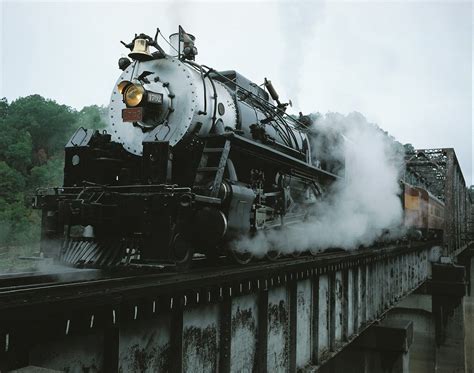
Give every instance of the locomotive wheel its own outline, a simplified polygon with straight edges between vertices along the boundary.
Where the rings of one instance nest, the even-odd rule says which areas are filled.
[[[267,259],[271,261],[275,261],[280,257],[281,253],[279,250],[271,250],[267,252],[265,256],[266,256]]]
[[[248,264],[252,259],[252,254],[249,252],[242,252],[234,250],[230,250],[232,257],[237,263],[242,264]]]
[[[290,257],[296,258],[300,257],[302,254],[302,252],[300,251],[295,251],[290,254],[292,256]]]
[[[188,269],[191,265],[194,253],[194,251],[192,247],[188,241],[184,239],[182,235],[178,233],[175,237],[173,243],[173,257],[178,271],[184,271]]]
[[[311,255],[315,256],[321,253],[323,251],[319,249],[310,249],[309,251]]]

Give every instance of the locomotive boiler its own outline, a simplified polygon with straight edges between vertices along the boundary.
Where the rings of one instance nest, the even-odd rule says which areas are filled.
[[[109,108],[110,128],[102,133],[81,128],[72,136],[65,149],[64,186],[40,191],[34,205],[42,210],[42,253],[74,265],[110,266],[137,260],[143,262],[173,262],[182,267],[187,267],[196,252],[213,259],[224,254],[244,264],[252,258],[249,252],[235,249],[232,243],[241,236],[252,235],[262,230],[281,229],[306,220],[309,209],[338,176],[314,164],[307,123],[285,113],[288,103],[282,103],[272,84],[266,78],[261,87],[235,71],[218,71],[195,62],[197,51],[194,36],[186,33],[180,26],[179,32],[170,36],[170,52],[166,53],[158,43],[159,30],[153,39],[145,34],[136,35],[130,43],[122,43],[131,51],[128,58],[121,58],[118,63],[122,72],[113,88]],[[271,258],[280,255],[276,249],[268,253]]]

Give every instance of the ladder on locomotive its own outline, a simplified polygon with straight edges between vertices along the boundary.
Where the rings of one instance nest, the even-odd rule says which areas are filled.
[[[219,193],[220,187],[222,183],[228,160],[231,146],[231,143],[229,139],[217,138],[210,138],[206,140],[196,174],[194,182],[194,187],[203,188],[208,186],[208,182],[213,179],[211,186],[208,190],[210,190],[209,195],[211,197],[217,198]]]

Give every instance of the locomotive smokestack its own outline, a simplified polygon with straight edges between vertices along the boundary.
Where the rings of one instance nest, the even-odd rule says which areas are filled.
[[[171,46],[170,47],[170,55],[177,55],[179,54],[178,58],[185,58],[193,61],[198,53],[197,49],[194,44],[195,42],[195,36],[191,34],[186,33],[183,28],[179,26],[179,33],[174,33],[169,36]]]

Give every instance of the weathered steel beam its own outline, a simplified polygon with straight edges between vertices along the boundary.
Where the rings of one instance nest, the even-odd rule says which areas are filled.
[[[89,302],[86,296],[80,304],[70,293],[71,301],[48,301],[47,314],[35,303],[28,307],[1,310],[0,333],[1,361],[12,362],[5,370],[18,367],[17,357],[22,354],[32,357],[27,363],[54,369],[76,369],[75,361],[81,361],[83,367],[105,371],[129,371],[138,370],[179,372],[186,371],[295,371],[320,367],[369,326],[379,320],[395,302],[419,287],[428,277],[428,254],[432,244],[424,244],[412,248],[384,250],[382,255],[375,252],[365,255],[352,253],[335,261],[329,258],[319,263],[311,260],[299,260],[300,265],[278,270],[273,263],[262,270],[240,269],[240,273],[230,271],[230,276],[224,277],[197,271],[186,275],[187,280],[174,275],[159,276],[159,285],[148,286],[146,290],[130,281],[125,285],[122,294],[109,287],[101,302]],[[38,339],[27,339],[33,325],[43,324],[50,332],[37,332]],[[90,346],[85,352],[76,349],[81,345]],[[57,350],[59,355],[51,356],[47,351]],[[69,364],[58,356],[71,357]],[[5,342],[7,333],[9,341],[8,349]],[[31,321],[32,311],[37,318]]]
[[[258,304],[258,321],[257,350],[257,368],[258,372],[267,372],[267,364],[268,330],[268,289],[264,289],[259,293]]]
[[[171,318],[171,323],[170,330],[171,328],[170,341],[170,371],[174,372],[179,373],[183,371],[183,307],[180,301],[176,302],[173,297],[171,302],[175,303],[171,305],[172,309]]]

